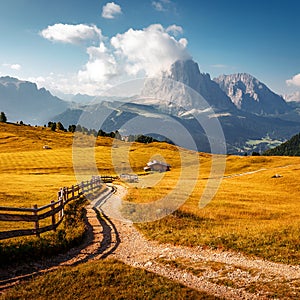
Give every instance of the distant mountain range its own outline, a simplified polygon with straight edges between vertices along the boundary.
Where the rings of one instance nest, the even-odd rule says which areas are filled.
[[[192,60],[175,61],[168,71],[163,72],[155,78],[147,79],[139,96],[132,97],[129,102],[123,98],[100,97],[90,104],[90,98],[83,95],[74,96],[73,100],[84,99],[84,103],[76,105],[53,96],[44,89],[37,89],[35,84],[7,77],[0,78],[0,110],[5,112],[11,121],[21,120],[34,124],[42,124],[48,121],[60,121],[66,126],[83,122],[91,128],[100,129],[99,125],[104,131],[113,131],[121,129],[123,134],[143,134],[147,124],[151,125],[160,120],[166,120],[170,117],[182,125],[193,136],[199,151],[210,151],[207,134],[197,121],[198,117],[209,127],[217,117],[224,131],[228,152],[235,154],[254,151],[262,151],[278,145],[300,131],[300,107],[288,104],[282,97],[274,93],[264,84],[249,74],[244,74],[223,75],[212,80],[209,74],[201,73],[197,63]],[[134,127],[131,121],[138,117],[142,126]]]
[[[67,108],[69,104],[59,98],[54,96],[44,88],[38,89],[35,83],[33,83],[26,81],[21,81],[17,79],[9,77],[0,77],[0,107],[1,111],[4,111],[9,121],[15,122],[23,120],[22,121],[33,125],[46,123],[50,119]]]
[[[186,120],[192,115],[206,115],[208,119],[218,117],[224,132],[229,153],[235,153],[258,151],[262,151],[271,146],[277,145],[299,131],[300,127],[300,117],[298,111],[286,103],[283,98],[273,92],[257,79],[248,74],[223,75],[212,81],[209,75],[201,73],[197,63],[191,60],[175,62],[167,72],[163,72],[160,77],[146,81],[145,86],[141,94],[145,99],[140,100],[145,104],[155,105],[158,109]],[[188,129],[195,134],[197,130],[192,124]],[[185,85],[178,85],[173,82],[183,82]],[[156,103],[152,99],[157,99]]]

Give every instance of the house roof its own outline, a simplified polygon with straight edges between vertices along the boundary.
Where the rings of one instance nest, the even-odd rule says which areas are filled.
[[[154,165],[161,165],[166,167],[170,167],[170,165],[164,162],[159,161],[155,160],[149,162],[148,161],[147,166],[150,167]]]

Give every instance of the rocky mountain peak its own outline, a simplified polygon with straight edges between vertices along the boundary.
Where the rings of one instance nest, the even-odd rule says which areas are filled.
[[[226,93],[238,109],[252,113],[263,115],[275,115],[285,113],[290,109],[282,97],[278,95],[273,92],[263,83],[251,75],[246,73],[237,73],[239,74],[222,75],[214,79],[215,82],[219,84],[220,88]]]
[[[181,111],[188,111],[192,109],[201,110],[209,108],[213,108],[215,110],[232,110],[234,107],[227,95],[223,92],[216,82],[212,81],[209,75],[200,72],[198,64],[190,59],[188,60],[178,60],[171,65],[168,71],[163,72],[160,76],[152,79],[146,80],[144,87],[141,94],[144,97],[148,97],[157,99],[157,104],[167,112],[178,114]]]

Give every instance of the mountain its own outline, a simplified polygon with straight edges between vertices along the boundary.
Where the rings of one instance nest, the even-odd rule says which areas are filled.
[[[112,101],[103,101],[97,104],[82,106],[76,109],[70,109],[59,115],[55,120],[63,122],[65,126],[78,123],[89,128],[101,129],[107,132],[118,130],[123,134],[142,134],[157,133],[164,135],[163,129],[168,134],[164,136],[174,141],[180,141],[184,147],[191,148],[188,144],[184,142],[188,132],[192,136],[199,151],[212,152],[208,139],[212,139],[221,144],[224,142],[221,135],[217,136],[219,123],[223,131],[228,153],[235,154],[256,151],[263,152],[271,146],[275,146],[286,140],[296,133],[300,131],[300,115],[290,107],[286,108],[284,100],[279,96],[271,92],[266,86],[259,84],[250,75],[246,76],[252,83],[254,92],[259,86],[265,91],[256,94],[262,105],[271,102],[275,98],[274,102],[278,101],[277,110],[273,109],[272,114],[258,114],[254,107],[254,113],[237,108],[232,101],[221,88],[218,83],[212,80],[208,74],[201,73],[197,63],[191,60],[177,61],[171,65],[168,71],[163,72],[155,78],[151,78],[146,80],[139,96],[128,99],[128,102]],[[294,112],[292,120],[289,113],[282,115],[276,114],[273,112],[290,111]],[[176,125],[181,124],[186,132],[178,133]],[[282,111],[278,108],[283,100]],[[267,93],[267,97],[261,98]]]
[[[66,101],[83,104],[87,104],[91,102],[95,99],[95,96],[85,95],[87,94],[81,94],[79,93],[75,95],[71,94],[65,94],[61,92],[57,91],[55,92],[55,96],[56,96],[65,101]]]
[[[264,151],[264,155],[281,156],[300,156],[300,133],[299,133],[295,135],[291,138],[291,139],[272,149],[268,150],[265,153]]]
[[[170,66],[168,71],[162,72],[160,76],[146,80],[144,87],[141,93],[141,97],[143,98],[143,104],[151,104],[158,105],[162,110],[179,116],[191,110],[194,112],[201,112],[201,111],[213,108],[215,112],[224,111],[228,112],[235,109],[235,108],[230,99],[221,89],[216,82],[212,81],[209,74],[205,74],[200,72],[198,64],[192,60],[178,60]]]
[[[9,121],[13,121],[13,122],[22,120],[23,122],[33,124],[43,124],[49,121],[54,116],[63,111],[68,107],[67,103],[57,97],[53,96],[50,92],[43,88],[38,89],[35,83],[19,80],[8,76],[6,77],[0,77],[0,110],[4,111]]]
[[[214,79],[215,82],[218,83],[222,90],[229,96],[231,100],[237,108],[243,111],[260,115],[277,115],[286,113],[291,110],[290,108],[281,96],[278,95],[271,91],[267,86],[251,75],[246,73],[241,73],[237,74],[227,75],[222,75]]]

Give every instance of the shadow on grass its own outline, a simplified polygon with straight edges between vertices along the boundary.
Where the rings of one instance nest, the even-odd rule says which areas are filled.
[[[29,279],[35,276],[43,274],[56,269],[62,265],[75,266],[86,262],[100,255],[99,259],[104,259],[114,252],[120,244],[120,238],[117,229],[111,220],[100,210],[94,207],[92,208],[96,213],[99,224],[102,228],[103,237],[98,248],[96,246],[90,254],[85,253],[85,249],[94,243],[94,238],[93,227],[89,222],[85,213],[84,220],[86,228],[84,240],[80,245],[73,248],[64,253],[59,254],[55,256],[37,259],[36,261],[33,257],[31,261],[13,263],[7,266],[0,266],[0,292],[23,280]],[[112,233],[115,237],[115,241],[113,241]],[[96,202],[100,204],[101,200]],[[82,253],[82,258],[80,257]],[[99,199],[101,199],[100,195]]]

